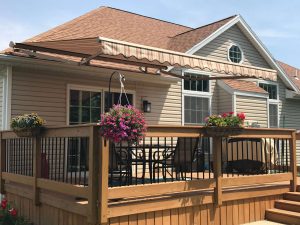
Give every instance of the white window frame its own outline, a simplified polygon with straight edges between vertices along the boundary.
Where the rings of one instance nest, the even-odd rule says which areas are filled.
[[[268,124],[268,128],[270,128],[270,124],[269,111],[269,106],[270,104],[277,105],[277,128],[280,127],[280,121],[279,104],[280,103],[279,96],[279,84],[277,82],[271,81],[262,80],[258,80],[257,83],[258,88],[259,86],[259,84],[262,83],[266,84],[275,85],[277,89],[277,99],[270,99],[268,94],[267,103]]]
[[[108,92],[109,90],[107,87],[99,86],[80,85],[76,84],[67,84],[67,103],[66,105],[67,109],[66,110],[67,114],[66,119],[67,117],[66,125],[70,125],[69,123],[70,115],[69,117],[70,109],[70,90],[88,91],[95,92],[101,92],[101,114],[104,113],[105,101],[105,92]],[[132,94],[133,96],[133,104],[135,107],[136,103],[136,91],[134,90],[126,90],[127,95],[128,94]],[[119,93],[120,91],[120,89],[115,88],[111,88],[111,92],[115,92]]]
[[[208,110],[210,115],[211,113],[212,96],[211,89],[211,81],[209,81],[209,90],[208,92],[196,91],[185,90],[184,87],[184,80],[182,80],[182,123],[183,127],[185,124],[184,117],[185,119],[184,106],[184,100],[185,96],[198,97],[204,98],[208,98],[209,100],[209,108]],[[189,69],[184,69],[186,70],[182,70],[182,76],[184,76],[186,72],[187,73],[191,73],[197,75],[206,76],[210,77],[211,75],[211,73],[197,70]],[[189,125],[201,125],[199,124],[186,124]]]
[[[240,45],[235,43],[232,43],[228,46],[227,51],[227,58],[229,62],[238,64],[242,64],[244,61],[244,52]],[[239,63],[233,62],[231,61],[229,51],[232,46],[236,46],[240,49],[241,53],[241,61]]]

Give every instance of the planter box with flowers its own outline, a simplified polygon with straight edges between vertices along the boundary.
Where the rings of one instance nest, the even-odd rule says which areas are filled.
[[[16,134],[20,137],[33,137],[38,136],[41,132],[42,128],[45,123],[45,121],[39,116],[35,113],[30,113],[32,114],[26,114],[12,118],[11,123],[11,127]]]
[[[146,131],[146,123],[143,114],[137,109],[133,106],[129,105],[125,106],[118,105],[114,105],[110,111],[106,113],[101,115],[100,130],[101,135],[115,143],[119,143],[123,142],[129,145],[138,142],[143,138]]]
[[[241,133],[242,133],[244,124],[245,117],[245,113],[237,113],[237,115],[234,115],[234,112],[230,112],[228,113],[224,113],[221,115],[212,115],[206,118],[205,120],[206,124],[203,128],[205,135],[213,137],[225,137],[237,135]]]
[[[22,217],[18,216],[17,210],[9,203],[8,202],[6,198],[4,198],[1,200],[0,217],[0,225],[33,225],[33,224],[29,222]]]

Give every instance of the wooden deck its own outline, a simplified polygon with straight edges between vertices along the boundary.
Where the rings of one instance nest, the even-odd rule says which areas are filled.
[[[13,132],[1,132],[0,176],[2,193],[6,193],[10,201],[14,202],[20,213],[33,221],[37,225],[51,225],[55,224],[64,225],[78,224],[83,225],[109,224],[114,225],[146,224],[151,225],[189,225],[194,224],[205,225],[209,224],[224,225],[240,224],[264,220],[266,210],[273,208],[275,201],[283,199],[284,193],[297,190],[297,175],[295,147],[296,135],[294,130],[280,129],[247,129],[235,138],[255,138],[284,139],[288,140],[289,158],[284,165],[287,169],[276,174],[244,175],[229,175],[222,173],[220,148],[221,140],[217,138],[213,140],[214,145],[213,152],[213,164],[217,165],[209,178],[209,172],[204,172],[202,179],[197,179],[196,173],[193,180],[172,181],[150,184],[141,184],[117,187],[108,187],[109,173],[109,146],[107,141],[98,136],[98,126],[90,125],[47,129],[41,138],[57,138],[84,137],[88,138],[89,158],[88,186],[68,183],[68,180],[58,182],[41,176],[41,142],[38,137],[33,139],[33,176],[18,174],[7,170],[7,155],[9,151],[7,141],[18,139]],[[203,135],[199,127],[150,127],[146,135],[148,137],[199,137]],[[18,145],[11,151],[17,151]],[[275,167],[270,162],[270,166]]]

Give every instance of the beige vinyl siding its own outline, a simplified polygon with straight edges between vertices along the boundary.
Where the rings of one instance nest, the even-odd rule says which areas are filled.
[[[279,121],[280,127],[286,128],[290,128],[300,130],[300,100],[287,99],[285,98],[286,94],[286,88],[284,84],[281,79],[278,79],[279,87],[279,97],[280,101],[279,106]],[[297,142],[297,163],[299,167],[300,165],[300,140],[298,141]]]
[[[218,87],[218,104],[219,102],[218,109],[219,113],[230,112],[235,110],[233,108],[232,95],[219,86]]]
[[[239,45],[244,53],[244,57],[243,64],[253,66],[267,68],[271,68],[254,46],[246,36],[245,36],[237,25],[235,25],[226,31],[210,42],[194,54],[197,55],[202,56],[210,58],[228,61],[228,49],[233,43]]]
[[[39,113],[47,122],[47,126],[63,125],[67,125],[67,86],[68,84],[103,88],[108,88],[108,79],[101,78],[101,74],[94,76],[84,74],[80,75],[62,73],[58,73],[36,70],[22,69],[14,67],[12,81],[12,116],[33,112]],[[142,97],[152,103],[152,109],[151,113],[145,113],[146,120],[150,124],[158,124],[181,125],[181,82],[173,84],[154,84],[139,82],[133,82],[125,81],[125,87],[128,92],[135,91],[135,103],[137,108],[141,108],[141,99]],[[112,86],[117,92],[120,88],[118,79],[113,79]]]
[[[165,85],[152,85],[148,83],[141,83],[136,86],[136,106],[141,109],[142,103],[142,98],[143,98],[151,102],[151,113],[146,113],[144,114],[147,121],[152,124],[181,125],[181,82],[177,84]]]
[[[267,127],[268,125],[268,116],[267,99],[265,98],[254,97],[237,95],[236,98],[236,112],[242,112],[246,114],[246,122],[258,122],[258,124],[262,127]]]

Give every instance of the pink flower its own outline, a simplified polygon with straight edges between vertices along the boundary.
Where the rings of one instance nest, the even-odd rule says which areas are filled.
[[[13,208],[9,210],[10,215],[14,217],[17,215],[17,210]]]
[[[6,200],[8,199],[3,199],[1,202],[1,207],[2,209],[6,209],[8,201]]]
[[[222,116],[223,117],[227,117],[228,116],[227,113],[223,113]]]
[[[235,113],[231,111],[231,112],[228,113],[231,115],[233,115]]]
[[[245,120],[246,117],[244,113],[238,113],[237,115],[241,120]]]
[[[137,109],[130,105],[126,106],[114,105],[110,112],[101,115],[101,122],[99,123],[100,129],[100,133],[106,138],[118,143],[122,141],[135,142],[139,141],[143,138],[147,128],[145,120],[143,114]]]

